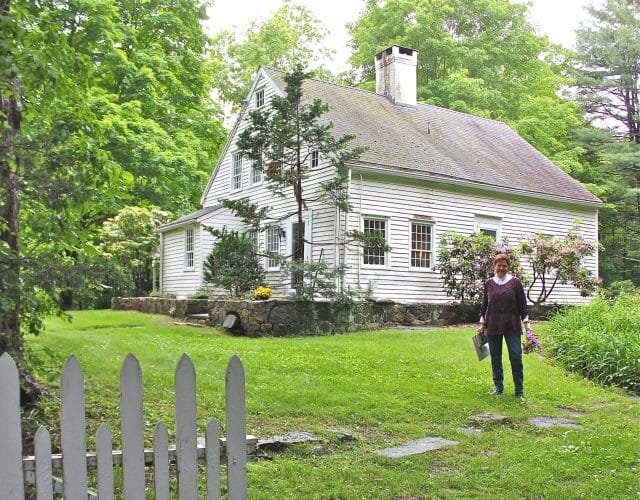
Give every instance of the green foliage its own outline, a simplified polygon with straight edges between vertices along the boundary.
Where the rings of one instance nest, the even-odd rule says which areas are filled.
[[[248,94],[256,69],[263,65],[286,71],[292,71],[297,63],[316,64],[323,58],[327,58],[331,55],[330,51],[321,45],[328,32],[308,8],[304,6],[286,1],[268,19],[260,23],[252,22],[241,39],[231,31],[223,31],[213,38],[211,59],[212,71],[212,85],[219,93],[222,99],[237,109]],[[327,70],[321,68],[317,71],[327,74]]]
[[[611,130],[580,131],[577,140],[584,152],[583,163],[588,168],[577,177],[589,186],[605,203],[599,214],[599,234],[604,250],[599,256],[600,274],[605,284],[621,280],[631,280],[636,286],[640,285],[640,205],[638,201],[638,186],[640,182],[640,74],[640,3],[628,0],[608,0],[600,5],[587,8],[591,17],[576,34],[577,57],[574,66],[577,99],[582,105],[590,120]]]
[[[596,245],[587,241],[578,234],[578,224],[569,230],[564,238],[554,237],[538,233],[521,242],[520,247],[522,253],[527,259],[532,271],[532,280],[527,289],[527,297],[534,305],[540,305],[546,301],[558,283],[563,284],[571,284],[580,290],[581,295],[586,296],[591,295],[596,289],[598,282],[591,272],[582,266],[582,259],[594,255],[596,251]]]
[[[124,281],[106,282],[120,293],[131,294],[138,297],[147,295],[153,288],[152,278],[153,274],[152,265],[158,249],[159,241],[158,228],[168,220],[168,214],[156,207],[123,207],[116,216],[105,221],[101,231],[101,256],[105,261],[107,268],[114,269],[126,270],[128,279]]]
[[[527,278],[520,264],[518,248],[509,245],[506,238],[501,242],[496,242],[494,238],[481,232],[467,236],[450,232],[442,235],[437,258],[438,262],[437,267],[441,275],[447,294],[457,300],[470,303],[477,303],[481,300],[485,282],[489,277],[492,270],[492,258],[499,253],[504,253],[510,256],[511,262],[511,273],[517,277],[526,285]]]
[[[109,281],[122,281],[129,272],[124,266],[106,268],[99,258],[99,233],[102,222],[127,205],[159,205],[179,214],[195,208],[224,135],[217,107],[209,100],[209,72],[205,59],[207,38],[200,23],[205,14],[205,4],[199,0],[139,2],[100,0],[82,2],[9,0],[1,3],[0,88],[0,239],[8,245],[0,245],[0,306],[4,312],[0,320],[20,337],[19,316],[23,321],[23,331],[38,331],[41,316],[62,307],[95,301],[107,271]]]
[[[598,296],[587,306],[568,309],[555,316],[549,325],[548,338],[545,344],[546,348],[566,367],[600,383],[614,385],[640,393],[640,332],[638,328],[640,321],[640,293],[620,294],[611,301]]]
[[[204,273],[204,281],[220,287],[228,291],[231,296],[240,297],[248,293],[264,281],[264,271],[255,250],[254,241],[249,235],[224,229],[220,230],[209,230],[213,235],[218,238],[203,265]]]

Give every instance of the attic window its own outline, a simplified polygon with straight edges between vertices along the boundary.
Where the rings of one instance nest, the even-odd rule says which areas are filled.
[[[264,89],[260,89],[255,92],[255,107],[258,108],[262,107],[264,104]]]
[[[319,153],[317,150],[311,152],[311,159],[310,164],[312,168],[315,167],[317,167],[319,164]]]

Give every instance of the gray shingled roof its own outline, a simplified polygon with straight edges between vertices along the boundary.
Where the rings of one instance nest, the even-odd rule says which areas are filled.
[[[207,207],[191,213],[181,217],[175,220],[161,226],[160,231],[162,232],[192,221],[196,221],[200,218],[210,213],[219,209],[223,205],[214,205],[216,206]]]
[[[303,91],[308,98],[320,98],[329,105],[330,110],[325,117],[333,123],[336,136],[351,133],[357,135],[353,143],[370,147],[356,163],[371,167],[410,173],[440,180],[478,184],[488,188],[513,190],[548,197],[558,197],[579,202],[600,203],[599,199],[534,148],[504,123],[425,104],[414,106],[393,104],[387,97],[371,92],[313,79],[304,81]],[[283,92],[286,88],[281,71],[265,68],[266,72]]]

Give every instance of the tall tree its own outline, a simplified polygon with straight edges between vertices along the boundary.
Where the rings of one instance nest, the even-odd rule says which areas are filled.
[[[356,74],[361,76],[353,81],[373,90],[375,76],[373,56],[391,43],[418,49],[418,100],[431,104],[507,122],[526,139],[566,170],[571,172],[579,152],[571,149],[571,130],[582,124],[580,108],[558,97],[560,86],[569,82],[563,75],[565,58],[559,47],[551,45],[545,37],[538,36],[526,19],[526,6],[503,0],[367,0],[363,15],[350,26],[351,44],[355,52],[351,59]]]
[[[85,229],[80,223],[83,206],[92,202],[99,191],[107,199],[110,191],[104,188],[112,177],[109,164],[99,150],[100,139],[95,117],[87,104],[93,67],[88,57],[71,49],[68,42],[73,33],[66,31],[64,21],[68,13],[54,1],[32,2],[17,0],[4,0],[0,2],[2,37],[0,49],[0,288],[2,292],[0,302],[0,351],[7,351],[19,360],[21,355],[23,331],[39,331],[41,314],[55,309],[55,300],[51,299],[65,281],[75,279],[76,275],[67,257],[80,250],[86,241]],[[110,24],[104,23],[80,35],[88,51],[96,50],[109,36]]]
[[[248,92],[255,72],[261,65],[273,67],[285,71],[292,71],[296,63],[301,62],[307,65],[318,65],[323,58],[330,55],[330,51],[321,45],[328,32],[308,8],[288,0],[284,0],[283,5],[274,12],[272,16],[261,22],[253,21],[242,38],[230,31],[223,31],[214,37],[211,61],[213,69],[213,86],[219,93],[222,99],[237,110]]]
[[[601,269],[605,283],[628,279],[640,285],[640,3],[636,0],[607,0],[603,7],[589,7],[590,22],[577,32],[577,55],[576,74],[577,96],[588,117],[602,129],[581,134],[582,147],[585,152],[585,163],[592,166],[579,177],[598,186],[605,204],[600,216],[600,236],[605,250],[601,258]]]
[[[237,143],[240,152],[252,161],[255,168],[262,172],[268,184],[268,188],[277,197],[293,199],[296,206],[291,213],[279,214],[282,221],[294,215],[297,219],[297,234],[293,235],[294,241],[294,253],[291,257],[293,283],[299,296],[309,296],[305,291],[305,281],[314,271],[304,265],[304,253],[305,243],[314,243],[305,240],[304,229],[304,212],[311,203],[325,202],[347,212],[350,207],[347,194],[345,166],[346,162],[356,159],[365,151],[362,147],[349,148],[349,142],[355,137],[348,135],[336,138],[331,131],[333,124],[322,121],[322,117],[328,110],[328,105],[319,99],[305,99],[303,93],[303,80],[308,77],[301,65],[297,65],[292,72],[285,74],[286,93],[284,97],[272,96],[269,108],[250,111],[249,124],[240,134]],[[256,215],[263,217],[270,211],[268,206],[257,207],[246,200],[226,203],[246,220],[250,220],[257,227]],[[332,179],[322,183],[319,189],[308,184],[313,156],[317,159],[316,167],[325,162],[324,168],[329,168],[335,171]]]

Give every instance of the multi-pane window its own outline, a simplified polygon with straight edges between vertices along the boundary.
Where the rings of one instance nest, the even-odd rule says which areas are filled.
[[[319,164],[319,153],[317,150],[311,152],[311,159],[310,163],[312,168],[315,167],[317,167]]]
[[[264,89],[260,89],[255,92],[255,107],[258,108],[262,107],[264,104]]]
[[[281,232],[280,227],[276,226],[271,226],[267,228],[265,235],[265,252],[280,253],[280,244]],[[266,262],[266,269],[274,269],[279,267],[278,260],[271,257],[267,257]]]
[[[194,232],[193,227],[185,230],[184,242],[185,248],[185,268],[194,268]]]
[[[232,156],[232,168],[231,187],[234,191],[242,189],[242,157],[240,153],[234,153]]]
[[[263,160],[261,155],[258,159],[253,161],[251,173],[251,184],[259,184],[262,180]]]
[[[385,250],[380,243],[386,243],[387,237],[387,221],[383,219],[365,218],[363,221],[363,230],[365,236],[374,240],[368,245],[365,243],[363,250],[363,264],[368,265],[373,265],[384,266],[386,263],[385,254]]]
[[[415,222],[411,222],[411,253],[410,257],[411,267],[420,268],[431,268],[433,260],[433,226],[429,224]]]

